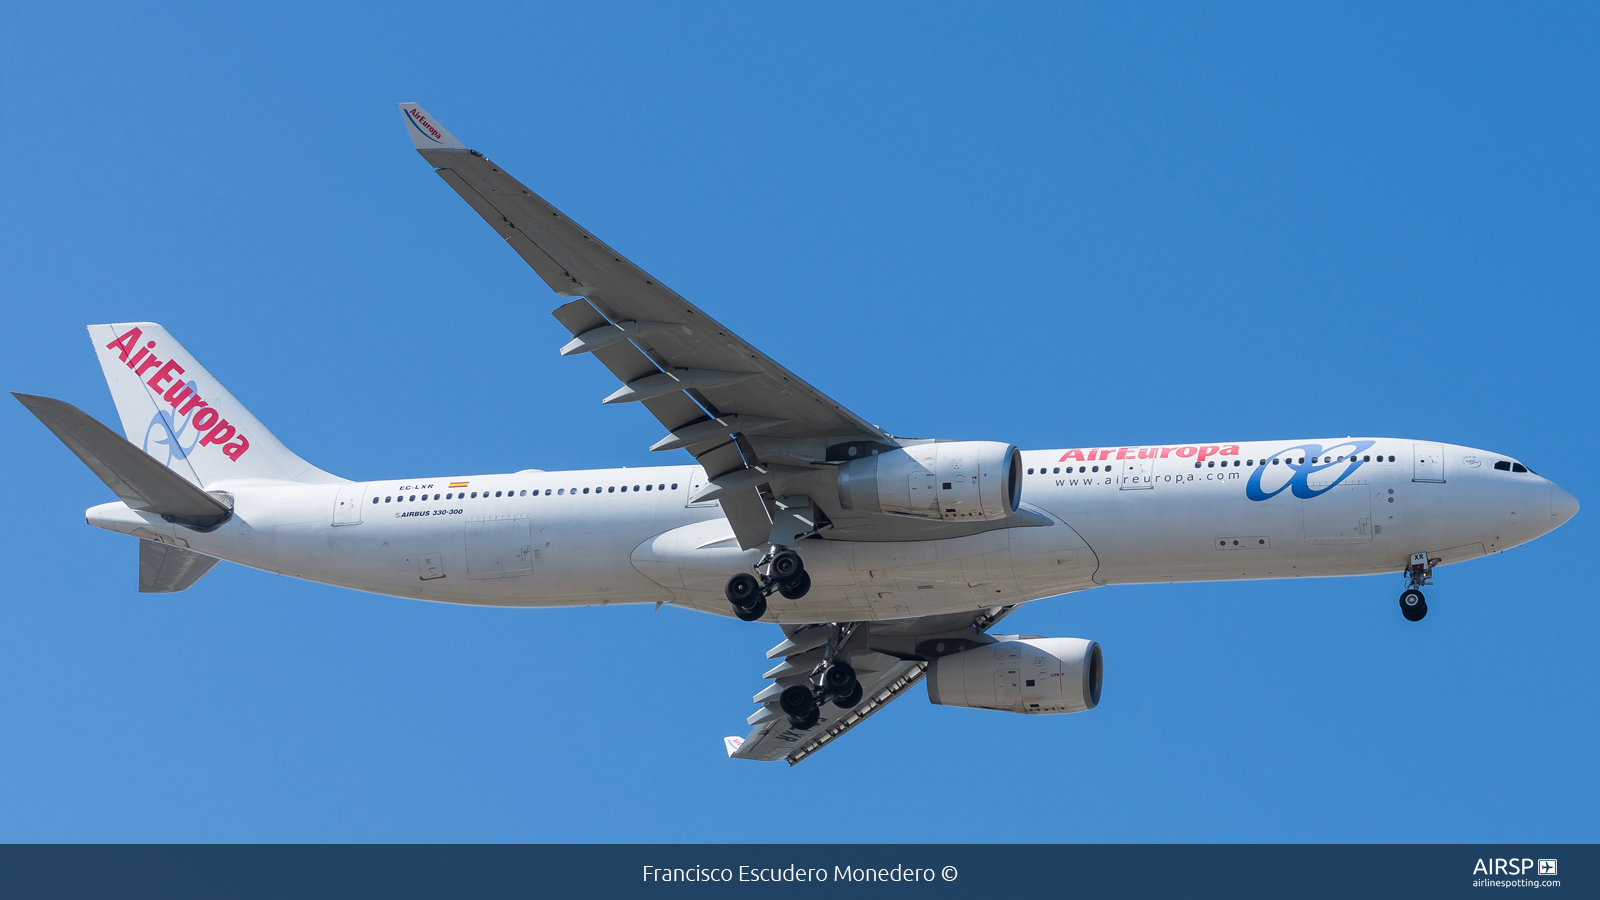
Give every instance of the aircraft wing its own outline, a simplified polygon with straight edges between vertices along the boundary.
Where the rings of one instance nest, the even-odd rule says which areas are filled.
[[[700,499],[719,499],[744,549],[769,539],[774,499],[782,496],[784,479],[815,480],[829,447],[854,441],[889,443],[887,435],[767,356],[593,235],[477,151],[469,149],[414,103],[399,104],[416,150],[558,295],[574,298],[552,313],[574,335],[561,354],[593,353],[623,384],[602,403],[641,402],[670,433],[651,449],[688,449],[702,465],[709,481]]]
[[[772,761],[783,759],[794,766],[853,728],[919,683],[937,654],[957,652],[993,640],[984,633],[1017,607],[1007,606],[966,613],[872,622],[783,626],[785,640],[767,652],[768,659],[784,658],[764,675],[773,682],[751,699],[762,706],[746,720],[754,728],[744,737],[724,737],[724,746],[730,758]],[[848,661],[864,689],[861,701],[852,709],[842,709],[830,701],[821,705],[816,723],[808,728],[796,728],[778,706],[778,696],[791,684],[814,683],[813,674],[830,659]]]

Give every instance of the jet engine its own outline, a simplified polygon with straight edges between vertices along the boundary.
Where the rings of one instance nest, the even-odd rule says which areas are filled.
[[[845,509],[953,521],[994,521],[1014,515],[1019,507],[1022,481],[1021,456],[1015,445],[985,441],[947,441],[914,445],[853,460],[840,467],[838,481],[840,505]]]
[[[1100,645],[1087,639],[1027,637],[1005,640],[937,658],[927,671],[928,698],[935,704],[997,710],[1029,714],[1057,714],[1083,711],[1096,707],[1101,694],[1103,667]]]

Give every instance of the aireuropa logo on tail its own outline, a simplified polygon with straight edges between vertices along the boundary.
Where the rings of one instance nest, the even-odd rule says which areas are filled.
[[[162,360],[155,354],[157,341],[151,340],[139,347],[143,329],[134,328],[106,345],[105,349],[118,351],[122,362],[142,380],[148,372],[155,371],[144,383],[162,400],[172,407],[173,414],[161,409],[146,431],[144,451],[148,452],[151,435],[160,427],[166,436],[156,442],[167,447],[168,461],[185,458],[198,447],[218,445],[222,454],[235,462],[249,449],[250,441],[199,395],[195,381],[182,382],[179,378],[186,370],[174,359]],[[182,435],[192,426],[193,432],[186,447],[182,442]]]
[[[418,131],[430,140],[436,143],[443,143],[443,133],[431,123],[419,108],[413,107],[406,110],[408,119]]]
[[[185,415],[179,415],[176,407],[171,410],[158,410],[147,425],[141,448],[152,456],[158,456],[157,451],[151,447],[153,437],[156,446],[165,448],[167,457],[164,464],[170,467],[174,459],[186,459],[197,447],[202,433],[193,427],[194,409]],[[190,380],[182,386],[191,395],[197,390],[196,382]],[[180,403],[186,395],[180,393]],[[173,385],[174,392],[180,386]]]

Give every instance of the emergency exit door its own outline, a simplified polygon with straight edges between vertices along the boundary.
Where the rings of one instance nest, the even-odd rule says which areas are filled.
[[[1153,489],[1155,460],[1129,458],[1113,462],[1116,467],[1113,471],[1117,473],[1119,490],[1134,490]]]
[[[332,518],[332,526],[360,524],[362,519],[362,508],[367,485],[359,483],[340,485]]]
[[[1434,443],[1416,443],[1413,448],[1414,473],[1413,482],[1444,483],[1442,444]]]

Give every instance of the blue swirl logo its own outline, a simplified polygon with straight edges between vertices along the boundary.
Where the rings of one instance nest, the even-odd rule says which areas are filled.
[[[1360,454],[1376,442],[1371,440],[1353,440],[1323,448],[1320,444],[1310,443],[1287,448],[1269,459],[1293,453],[1292,457],[1283,459],[1282,466],[1272,466],[1266,463],[1256,468],[1246,484],[1246,495],[1253,501],[1266,501],[1288,489],[1297,498],[1310,499],[1325,493],[1345,480],[1363,464]],[[1342,469],[1329,483],[1317,489],[1310,487],[1309,479],[1312,475]],[[1282,472],[1290,473],[1283,483],[1269,491],[1263,489],[1262,484],[1270,469],[1274,482]],[[1296,450],[1307,454],[1301,458]],[[1295,462],[1305,458],[1308,462]]]
[[[148,425],[141,448],[153,457],[159,457],[159,453],[151,448],[153,435],[157,446],[166,448],[166,459],[164,464],[170,466],[173,460],[186,459],[195,448],[201,435],[198,430],[190,431],[190,421],[197,410],[204,407],[196,407],[179,420],[175,411],[158,410]],[[191,380],[185,384],[191,394],[197,391],[196,381]],[[187,431],[187,444],[183,441]]]

